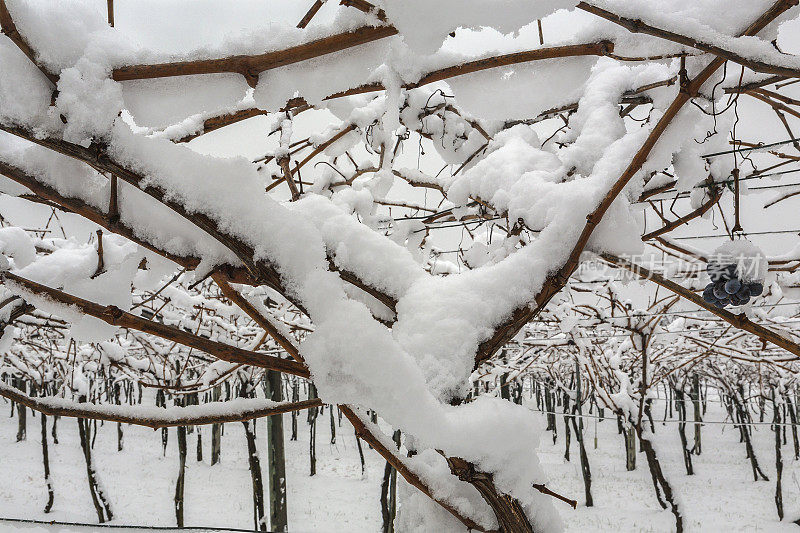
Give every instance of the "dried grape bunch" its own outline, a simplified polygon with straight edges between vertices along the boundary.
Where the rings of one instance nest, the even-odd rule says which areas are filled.
[[[747,281],[739,274],[735,263],[724,264],[716,262],[709,262],[707,270],[712,282],[704,288],[703,297],[706,302],[720,307],[745,305],[754,297],[760,296],[763,291],[763,284],[759,281]]]

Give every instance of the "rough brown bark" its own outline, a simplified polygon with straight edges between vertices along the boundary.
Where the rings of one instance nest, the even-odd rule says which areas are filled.
[[[34,398],[14,391],[0,385],[0,396],[9,398],[20,405],[24,405],[33,410],[49,415],[58,416],[79,417],[90,420],[101,420],[126,423],[154,428],[161,428],[192,425],[220,424],[226,422],[247,420],[322,406],[321,400],[317,399],[283,403],[277,406],[234,413],[197,416],[176,416],[169,420],[155,419],[130,415],[115,411],[104,412],[101,408],[82,408],[77,404],[65,407],[44,402],[39,398]]]
[[[645,454],[653,481],[656,486],[656,492],[658,497],[658,487],[660,486],[664,496],[667,501],[676,521],[676,529],[677,533],[682,533],[683,529],[683,519],[671,486],[664,475],[659,461],[647,431],[642,429],[641,424],[636,428]],[[659,495],[659,501],[664,509],[667,506],[661,500]]]
[[[694,418],[694,445],[691,452],[700,456],[702,449],[701,428],[702,418],[700,398],[700,388],[699,377],[696,372],[692,377],[692,391],[691,396],[694,410],[693,414]]]
[[[679,420],[678,429],[681,442],[682,452],[687,475],[693,475],[692,453],[688,446],[688,441],[685,429],[686,427],[686,417],[685,396],[684,391],[676,387],[674,389],[674,393],[676,404],[676,408]]]
[[[185,474],[187,451],[186,426],[178,426],[177,431],[177,441],[179,454],[179,466],[174,499],[177,526],[180,528],[184,527],[184,502]]]
[[[282,415],[267,417],[268,473],[270,524],[270,531],[282,533],[288,531],[287,492],[285,466],[285,454]],[[276,372],[268,371],[266,378],[268,397],[275,401],[282,401],[281,375]],[[292,411],[294,417],[296,412]]]
[[[40,415],[41,425],[42,455],[43,457],[44,475],[48,493],[48,500],[44,509],[44,513],[49,513],[52,507],[54,500],[54,493],[52,481],[50,477],[50,470],[48,449],[46,416],[43,414]]]
[[[504,533],[533,533],[533,528],[521,504],[515,499],[498,491],[493,482],[491,474],[476,471],[472,464],[459,458],[448,457],[447,461],[452,472],[460,479],[473,485],[492,509],[500,526],[500,531]]]
[[[323,38],[286,49],[253,56],[241,55],[218,59],[201,60],[144,65],[132,65],[114,69],[112,77],[115,81],[230,72],[241,74],[253,85],[258,80],[258,73],[319,57],[398,34],[393,26],[381,26],[375,27],[365,26],[352,31]]]
[[[6,271],[3,276],[35,294],[44,294],[61,303],[77,307],[84,313],[102,320],[110,324],[137,330],[177,342],[186,346],[193,347],[227,361],[245,364],[293,374],[303,377],[309,377],[310,373],[304,364],[240,348],[195,335],[175,327],[158,322],[145,319],[124,311],[114,306],[104,306],[32,281]]]
[[[783,521],[784,513],[782,487],[782,482],[783,464],[781,442],[781,427],[782,420],[780,410],[780,405],[776,400],[775,390],[773,389],[772,393],[773,413],[773,426],[775,449],[776,479],[775,499],[776,508],[779,520]]]
[[[111,510],[109,502],[98,482],[96,472],[94,468],[88,434],[88,421],[81,418],[76,418],[79,430],[79,438],[83,453],[87,470],[87,477],[91,498],[95,508],[100,523],[103,523],[113,518],[113,514]]]
[[[264,499],[263,480],[259,456],[256,445],[256,438],[250,421],[243,421],[246,439],[248,454],[248,461],[251,478],[254,513],[254,529],[261,531],[267,531],[266,519],[264,505]]]

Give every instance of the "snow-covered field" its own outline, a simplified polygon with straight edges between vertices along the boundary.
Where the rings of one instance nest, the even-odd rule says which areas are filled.
[[[657,423],[664,418],[663,402],[656,402],[653,413],[656,424],[657,444],[662,466],[678,497],[687,530],[708,532],[739,531],[747,532],[800,531],[797,525],[778,521],[774,502],[775,474],[774,434],[769,425],[755,426],[753,434],[753,443],[760,466],[771,481],[754,482],[744,444],[739,442],[739,431],[732,425],[708,424],[702,426],[703,451],[701,455],[693,457],[695,475],[687,477],[683,464],[677,423]],[[573,512],[565,505],[559,505],[567,531],[621,531],[654,532],[671,531],[674,527],[674,519],[669,511],[662,511],[656,500],[643,453],[637,454],[637,470],[626,472],[623,438],[617,434],[617,422],[613,418],[597,423],[598,448],[594,449],[595,420],[586,419],[585,438],[592,474],[592,491],[595,506],[591,508],[580,506]],[[580,474],[580,464],[574,437],[570,464],[563,460],[564,442],[561,432],[557,444],[553,446],[549,432],[540,445],[540,457],[551,480],[550,487],[583,503],[583,486]],[[794,460],[790,434],[787,427],[788,445],[783,446],[783,497],[787,518],[800,519],[800,462]],[[725,421],[724,409],[719,403],[709,403],[705,421]],[[693,427],[687,424],[687,437],[693,439]],[[559,416],[559,432],[563,429],[563,419]]]
[[[364,444],[368,475],[363,480],[353,429],[344,419],[334,445],[330,444],[328,409],[317,423],[317,475],[309,477],[309,435],[304,412],[298,418],[299,438],[296,442],[289,441],[289,427],[286,436],[289,520],[292,531],[373,531],[380,522],[379,494],[384,462]],[[28,441],[15,443],[17,418],[8,419],[8,404],[4,404],[0,418],[0,471],[4,475],[0,487],[0,516],[6,517],[94,523],[97,519],[87,487],[85,466],[79,445],[77,425],[74,419],[58,419],[59,445],[50,444],[51,474],[55,489],[55,501],[52,512],[46,515],[42,511],[47,498],[42,472],[39,419],[28,419]],[[176,429],[170,429],[166,457],[162,456],[161,432],[133,426],[125,427],[124,452],[117,452],[116,425],[107,423],[99,430],[93,457],[113,505],[114,523],[157,526],[175,526],[173,505],[174,485],[178,469]],[[203,427],[204,462],[198,463],[195,459],[197,433],[189,435],[185,496],[185,525],[253,529],[252,495],[245,437],[241,422],[224,425],[221,463],[210,467],[210,427]],[[263,465],[266,457],[264,422],[258,421],[257,434]],[[73,531],[70,527],[60,526],[53,531]],[[13,526],[0,523],[0,531]],[[285,416],[285,425],[290,427],[290,416]]]
[[[656,431],[663,465],[678,495],[689,531],[797,531],[799,526],[777,520],[774,503],[774,438],[769,426],[757,426],[753,434],[757,457],[770,482],[754,482],[744,449],[733,426],[714,424],[703,425],[703,454],[694,458],[696,475],[687,477],[683,468],[677,425],[658,423]],[[379,494],[384,462],[364,444],[368,475],[362,478],[354,434],[346,419],[337,430],[336,444],[331,444],[328,411],[317,423],[317,475],[309,478],[308,429],[304,415],[299,418],[299,441],[287,442],[288,499],[290,531],[377,531],[380,527]],[[1,517],[93,523],[96,519],[86,485],[85,470],[77,438],[77,427],[73,419],[59,419],[59,444],[50,446],[52,476],[55,488],[55,503],[51,514],[41,512],[47,497],[42,476],[39,420],[28,418],[28,441],[15,443],[17,418],[9,418],[7,403],[0,409],[0,513]],[[613,418],[595,424],[595,419],[586,419],[586,440],[592,472],[595,507],[572,510],[565,504],[557,503],[567,531],[670,531],[675,523],[670,513],[657,505],[643,454],[637,455],[637,471],[625,471],[623,442]],[[135,427],[125,427],[125,450],[116,452],[116,424],[105,424],[98,433],[94,457],[116,512],[113,523],[166,527],[175,525],[172,504],[177,463],[176,431],[171,428],[166,457],[162,456],[161,432]],[[204,463],[195,462],[196,433],[190,435],[186,488],[186,526],[252,528],[252,505],[244,435],[240,423],[225,424],[221,464],[209,467],[209,429],[204,427]],[[549,488],[583,502],[583,489],[574,435],[571,462],[564,461],[563,419],[559,417],[559,438],[555,446],[549,432],[544,435],[538,451],[550,477]],[[791,449],[791,437],[787,432],[788,445],[784,447],[784,498],[788,519],[800,517],[800,469]],[[0,522],[0,531],[100,533],[115,530]],[[722,421],[725,415],[718,403],[709,403],[706,421]],[[663,418],[663,402],[657,402],[654,412],[657,421]],[[259,445],[264,445],[263,421],[258,423]],[[598,447],[594,448],[595,425]],[[290,418],[285,414],[287,433]]]

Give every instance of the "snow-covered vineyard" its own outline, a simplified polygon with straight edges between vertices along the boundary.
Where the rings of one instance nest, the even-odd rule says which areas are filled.
[[[800,136],[800,8],[795,0],[237,0],[0,0],[0,531],[72,532],[155,531],[471,531],[511,533],[573,531],[791,531],[800,529]]]
[[[701,389],[701,416],[705,423],[700,432],[701,453],[691,457],[695,474],[688,476],[684,467],[676,404],[664,424],[666,403],[655,399],[653,413],[661,461],[678,493],[687,529],[707,531],[796,531],[796,525],[778,522],[774,501],[775,443],[768,410],[764,423],[752,426],[751,440],[760,468],[771,481],[755,480],[738,427],[718,424],[728,416],[712,390]],[[569,461],[565,460],[566,441],[563,408],[556,405],[556,440],[551,430],[544,432],[535,450],[552,489],[579,501],[576,509],[563,502],[556,503],[566,531],[671,531],[675,521],[670,513],[661,509],[654,494],[645,456],[635,453],[635,469],[627,471],[625,439],[614,416],[606,409],[602,421],[596,407],[583,419],[586,451],[591,470],[593,507],[585,506],[579,446],[572,431]],[[334,411],[334,442],[327,408],[316,419],[316,474],[310,477],[310,426],[306,415],[298,416],[297,439],[292,441],[291,419],[286,415],[285,433],[288,522],[290,531],[377,531],[382,524],[381,497],[386,461],[363,443],[364,471],[352,427]],[[0,484],[0,507],[5,517],[72,523],[97,523],[88,487],[76,421],[62,418],[56,423],[57,445],[53,445],[51,416],[47,420],[51,473],[55,497],[51,513],[42,513],[48,497],[41,464],[40,419],[28,417],[28,437],[16,444],[17,419],[0,412],[0,443],[8,453],[3,459],[4,472],[17,482]],[[163,528],[175,526],[174,494],[181,461],[175,428],[169,430],[164,449],[161,432],[129,425],[123,428],[123,450],[118,450],[117,425],[99,422],[92,457],[113,506],[114,518],[109,524],[146,524]],[[185,475],[185,526],[253,530],[253,503],[246,437],[242,423],[226,424],[220,438],[220,461],[211,467],[211,427],[196,427],[187,437],[188,452]],[[785,502],[797,502],[800,494],[796,479],[800,476],[793,450],[791,429],[786,427],[788,441],[784,456]],[[54,526],[43,531],[86,533],[126,533],[127,529],[85,528]],[[43,533],[42,524],[0,522],[0,530]],[[268,455],[264,423],[256,422],[257,447],[262,460]],[[694,447],[693,404],[689,402],[686,432],[689,448]],[[524,406],[534,409],[540,404],[525,391]],[[546,415],[533,413],[544,430],[548,422]],[[202,462],[197,459],[197,437],[202,441]],[[759,423],[760,413],[753,409],[753,422]],[[400,489],[400,504],[407,494]]]

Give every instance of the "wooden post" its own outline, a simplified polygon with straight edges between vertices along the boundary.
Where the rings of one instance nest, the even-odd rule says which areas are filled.
[[[222,424],[212,424],[211,447],[211,464],[212,466],[216,464],[220,461],[221,453],[221,440]],[[216,385],[212,391],[212,401],[218,401],[221,394],[221,389],[219,385]]]
[[[576,401],[574,409],[577,413],[578,417],[572,416],[572,422],[573,426],[579,446],[581,469],[584,482],[586,506],[593,507],[593,500],[591,492],[591,472],[583,436],[584,428],[582,414],[582,394],[580,370],[579,364],[576,360]]]
[[[87,469],[87,478],[91,497],[100,523],[103,523],[113,518],[113,514],[110,507],[110,504],[98,482],[91,455],[91,448],[88,433],[88,425],[87,420],[80,418],[76,419],[79,430],[79,438],[83,453]]]
[[[694,408],[694,441],[693,454],[700,455],[702,450],[701,445],[701,426],[702,418],[700,396],[700,391],[699,376],[695,373],[692,378],[692,400]]]
[[[626,470],[631,471],[636,470],[636,435],[635,428],[631,427],[623,430],[623,434],[625,443],[626,455]]]
[[[254,430],[255,420],[242,420],[245,432],[248,454],[248,460],[251,477],[253,501],[254,521],[254,529],[261,531],[267,531],[264,505],[263,480],[259,457],[256,445],[256,439]]]
[[[683,456],[687,475],[693,475],[692,453],[688,446],[688,441],[685,430],[686,424],[686,418],[685,395],[682,389],[675,387],[674,390],[674,394],[676,405],[676,409],[679,421],[678,425],[678,429],[681,442]]]
[[[314,476],[316,473],[316,421],[318,412],[318,408],[315,407],[308,410],[308,418],[310,438],[309,443],[310,472],[310,476]],[[310,382],[308,392],[308,398],[312,399],[317,397],[316,388],[314,384]]]
[[[286,476],[285,471],[285,460],[284,437],[282,419],[282,415],[274,415],[267,418],[268,467],[269,471],[268,480],[270,519],[270,530],[274,532],[288,532]],[[265,382],[269,399],[279,402],[283,400],[281,381],[281,373],[269,370],[267,373]]]
[[[177,441],[179,453],[179,467],[174,499],[177,527],[184,528],[184,501],[185,473],[187,450],[186,426],[177,426]]]
[[[50,477],[49,458],[47,436],[47,418],[45,414],[41,412],[40,416],[41,424],[41,432],[42,450],[45,482],[47,487],[48,495],[48,500],[44,509],[44,513],[49,513],[52,507],[54,500],[54,493],[52,481]]]
[[[18,442],[26,440],[27,432],[27,414],[26,407],[20,403],[17,403],[18,425],[18,429],[16,437],[16,441]],[[27,393],[25,381],[21,378],[12,378],[16,388],[26,393]]]
[[[380,496],[382,520],[382,533],[394,533],[394,519],[396,515],[396,479],[397,471],[387,462],[385,466],[383,481],[381,485],[381,496]],[[400,431],[398,430],[393,433],[393,440],[399,449],[400,444]]]
[[[298,427],[297,423],[298,421],[298,415],[296,411],[292,411],[291,418],[291,434],[290,441],[297,441]],[[299,384],[297,378],[292,378],[292,401],[294,402],[299,401]]]
[[[772,387],[773,419],[773,429],[775,437],[775,454],[776,476],[775,500],[778,517],[782,521],[784,517],[784,513],[782,493],[782,477],[783,465],[781,443],[781,425],[782,419],[779,405],[777,401],[775,389]]]

